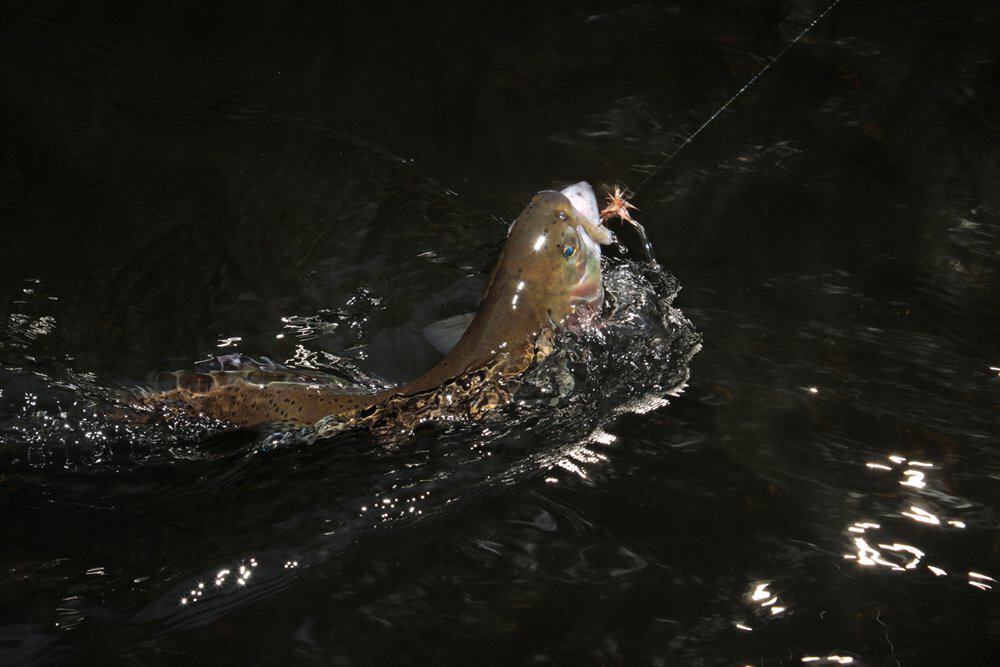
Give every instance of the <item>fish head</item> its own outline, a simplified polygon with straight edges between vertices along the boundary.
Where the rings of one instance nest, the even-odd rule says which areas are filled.
[[[514,289],[513,299],[515,308],[519,301],[536,312],[545,314],[549,322],[558,326],[586,320],[600,310],[603,299],[601,272],[601,245],[611,243],[614,235],[600,223],[596,199],[590,185],[582,181],[560,191],[545,190],[536,194],[511,227],[494,279],[505,284],[504,292]]]

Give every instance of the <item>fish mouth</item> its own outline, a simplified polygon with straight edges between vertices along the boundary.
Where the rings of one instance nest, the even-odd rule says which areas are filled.
[[[586,230],[587,235],[591,240],[604,245],[614,242],[614,236],[610,230],[602,224],[600,216],[598,203],[592,186],[587,181],[580,181],[561,190],[562,194],[567,197],[574,208],[580,214],[581,220],[578,229]]]
[[[561,193],[567,197],[579,215],[574,226],[580,239],[584,257],[580,264],[579,279],[570,291],[570,296],[576,315],[575,326],[586,325],[591,322],[601,310],[604,299],[604,294],[601,270],[601,245],[611,243],[614,239],[612,233],[601,223],[596,196],[591,186],[584,180],[562,189]]]
[[[576,226],[577,232],[582,243],[582,249],[585,254],[585,259],[581,263],[581,273],[578,281],[570,293],[576,306],[583,306],[596,311],[600,309],[603,302],[603,289],[601,269],[601,251],[600,244],[594,240],[583,226]]]

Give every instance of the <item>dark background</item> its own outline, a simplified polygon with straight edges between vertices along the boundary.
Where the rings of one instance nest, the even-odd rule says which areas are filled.
[[[341,354],[390,382],[412,377],[436,358],[419,333],[428,322],[469,308],[514,216],[534,190],[577,180],[634,186],[821,13],[825,3],[728,0],[714,3],[149,3],[7,2],[0,11],[0,521],[0,655],[12,662],[90,661],[393,662],[616,664],[800,664],[802,656],[853,656],[855,664],[992,664],[1000,631],[996,582],[969,578],[969,570],[1000,578],[998,527],[999,320],[1000,22],[993,2],[842,1],[634,197],[659,258],[685,288],[677,302],[705,336],[686,394],[655,412],[621,418],[616,440],[581,476],[558,467],[515,474],[466,462],[433,492],[455,495],[425,518],[350,528],[358,506],[391,491],[410,461],[361,441],[331,457],[311,449],[241,460],[135,441],[112,461],[23,419],[37,408],[57,412],[87,385],[115,386],[232,350],[315,365]],[[271,579],[182,608],[176,593],[256,557]],[[925,554],[912,570],[849,560],[859,536],[871,544],[912,544]],[[785,611],[775,615],[750,594],[764,581]],[[901,485],[907,469],[925,474],[923,489]],[[885,561],[906,565],[911,556],[880,547]],[[937,526],[914,520],[912,506],[939,518]],[[469,493],[455,493],[457,479],[479,479]],[[847,529],[864,520],[880,525],[861,534]],[[889,455],[934,465],[907,468]],[[308,551],[308,568],[288,565]]]

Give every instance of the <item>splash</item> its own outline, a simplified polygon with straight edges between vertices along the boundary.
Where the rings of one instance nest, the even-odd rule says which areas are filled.
[[[602,326],[584,334],[561,333],[555,353],[527,375],[511,406],[480,424],[455,423],[428,427],[449,434],[449,439],[467,439],[486,449],[518,430],[536,433],[559,432],[552,440],[572,447],[585,446],[590,434],[611,424],[622,412],[643,412],[665,404],[667,395],[680,389],[687,380],[690,360],[701,344],[694,327],[672,303],[680,289],[676,279],[658,265],[605,258],[604,276],[607,304]],[[232,454],[231,449],[202,446],[227,430],[223,423],[192,417],[173,418],[166,424],[139,425],[107,418],[108,411],[115,409],[120,390],[89,377],[85,385],[77,375],[74,381],[46,377],[0,422],[0,441],[6,465],[34,467],[153,463],[159,460],[205,458]],[[383,387],[379,381],[365,374],[351,361],[330,356],[321,368],[309,354],[281,365],[266,358],[256,360],[238,353],[204,362],[248,374],[315,377],[363,392]],[[315,434],[306,431],[289,434],[262,435],[241,446],[247,455],[316,441]],[[173,384],[183,379],[173,372],[160,380]],[[324,445],[337,446],[338,437],[324,439]]]

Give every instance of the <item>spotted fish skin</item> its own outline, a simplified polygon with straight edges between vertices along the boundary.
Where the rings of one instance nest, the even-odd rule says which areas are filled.
[[[402,386],[375,393],[345,393],[342,389],[298,380],[267,380],[266,376],[213,374],[201,384],[190,382],[171,390],[137,397],[136,404],[170,413],[200,414],[239,427],[264,427],[278,423],[288,428],[315,427],[321,435],[358,427],[376,430],[409,430],[425,421],[477,417],[507,403],[516,388],[517,378],[549,353],[556,330],[566,325],[586,326],[599,310],[603,299],[600,266],[600,243],[610,243],[611,235],[590,212],[596,209],[596,199],[577,209],[564,192],[543,191],[534,196],[512,226],[479,310],[457,345],[429,371]],[[575,201],[594,195],[588,184],[582,182],[565,189]]]

